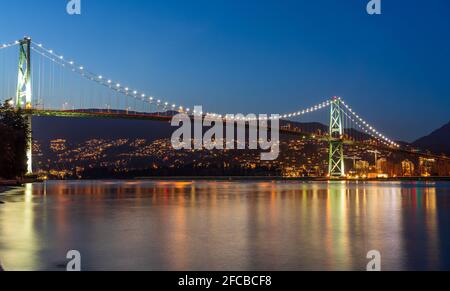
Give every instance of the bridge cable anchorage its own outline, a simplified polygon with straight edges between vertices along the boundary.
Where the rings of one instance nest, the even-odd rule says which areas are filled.
[[[95,82],[123,95],[151,104],[162,106],[166,109],[170,109],[176,112],[182,112],[190,114],[197,113],[187,107],[182,106],[178,106],[165,101],[160,98],[153,97],[149,95],[142,93],[138,90],[134,90],[121,85],[122,82],[113,81],[100,74],[96,74],[75,62],[66,60],[63,55],[57,54],[54,50],[46,48],[43,44],[34,42],[32,43],[37,46],[32,48],[33,50],[43,56],[60,66],[72,68],[71,69],[86,79]],[[284,114],[277,114],[281,117],[274,119],[297,117],[325,108],[331,105],[330,99],[319,104],[306,109]],[[223,117],[224,115],[213,113],[205,113],[205,115],[215,117]],[[252,118],[245,118],[244,121],[252,121]]]

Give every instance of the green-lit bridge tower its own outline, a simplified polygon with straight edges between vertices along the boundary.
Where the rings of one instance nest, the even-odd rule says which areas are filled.
[[[18,75],[17,90],[14,104],[16,108],[30,110],[32,109],[32,93],[31,70],[31,38],[26,37],[19,42],[19,58]],[[30,174],[32,173],[32,138],[30,133],[28,142],[27,157],[27,173]],[[27,117],[29,125],[31,131],[31,124],[32,118],[30,114]]]
[[[344,155],[343,144],[343,131],[341,111],[341,99],[337,97],[333,97],[331,104],[330,123],[329,142],[330,146],[329,153],[329,178],[340,178],[345,177]]]

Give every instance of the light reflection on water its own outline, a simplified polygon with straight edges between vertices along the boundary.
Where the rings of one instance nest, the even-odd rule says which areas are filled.
[[[73,249],[81,251],[83,270],[365,270],[367,252],[374,249],[381,251],[383,270],[450,270],[450,183],[421,183],[263,182],[165,181],[97,181],[57,182],[28,185],[23,189],[13,190],[0,197],[5,204],[0,205],[0,260],[7,270],[64,270],[66,252]]]

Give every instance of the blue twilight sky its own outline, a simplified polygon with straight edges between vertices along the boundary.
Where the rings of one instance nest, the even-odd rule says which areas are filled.
[[[410,141],[425,134],[449,121],[450,95],[450,0],[382,0],[383,16],[369,16],[364,8],[369,0],[110,0],[82,0],[82,16],[68,16],[65,10],[67,0],[2,0],[0,12],[0,42],[7,42],[28,35],[61,53],[86,65],[90,70],[101,73],[148,93],[184,105],[203,105],[207,111],[226,113],[248,112],[261,113],[288,112],[316,104],[328,96],[341,95],[359,113],[389,136]]]

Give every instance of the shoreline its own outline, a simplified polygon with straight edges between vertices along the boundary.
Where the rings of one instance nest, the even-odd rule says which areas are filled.
[[[21,185],[8,185],[0,183],[0,196],[4,193],[11,189],[12,187],[16,187]],[[1,204],[1,200],[0,202]]]
[[[0,198],[1,196],[1,195],[11,189],[11,187],[5,186],[0,186]],[[2,202],[0,199],[0,204],[2,204]]]
[[[446,182],[450,182],[450,177],[411,177],[389,178],[358,179],[348,179],[344,178],[340,179],[329,179],[325,177],[298,177],[294,178],[284,177],[249,176],[161,176],[159,177],[139,177],[107,178],[72,179],[55,180],[49,179],[49,181],[128,181],[132,180],[165,181],[239,181],[288,181],[311,182],[389,182],[437,182],[441,181]]]
[[[399,182],[418,181],[450,181],[450,177],[412,177],[390,178],[359,179],[348,179],[344,178],[340,179],[329,179],[325,177],[298,177],[294,178],[282,177],[249,177],[229,176],[223,177],[205,176],[201,177],[193,176],[182,176],[178,177],[136,177],[131,180],[165,180],[169,181],[176,180],[207,180],[230,181],[289,181],[322,182],[334,181],[355,182],[394,182],[401,181]]]
[[[25,180],[0,180],[0,195],[14,187],[19,187],[23,186],[24,183],[35,182],[35,180],[23,179]]]

